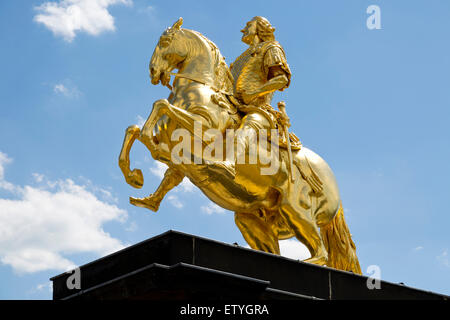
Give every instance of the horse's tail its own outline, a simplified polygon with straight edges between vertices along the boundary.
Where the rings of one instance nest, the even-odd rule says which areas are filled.
[[[328,261],[327,266],[334,268],[359,274],[362,274],[359,262],[356,253],[356,248],[344,218],[344,211],[341,203],[338,212],[331,222],[321,228],[321,235],[328,253]]]

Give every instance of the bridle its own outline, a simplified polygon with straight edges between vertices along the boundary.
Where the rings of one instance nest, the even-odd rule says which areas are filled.
[[[190,75],[181,73],[175,73],[169,72],[169,74],[175,76],[174,83],[177,77],[178,78],[183,78],[202,84],[209,87],[215,91],[221,93],[228,95],[232,95],[234,94],[220,89],[219,89],[213,85],[206,82]],[[169,84],[165,85],[172,91],[173,91],[173,87]]]

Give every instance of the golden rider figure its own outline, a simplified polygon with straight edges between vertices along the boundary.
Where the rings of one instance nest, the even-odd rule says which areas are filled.
[[[278,112],[270,104],[275,91],[286,89],[290,83],[291,73],[282,47],[274,38],[274,29],[266,18],[257,16],[248,22],[242,31],[242,41],[249,46],[228,69],[216,45],[198,32],[180,28],[183,22],[181,18],[162,34],[150,61],[149,67],[152,83],[168,85],[171,75],[176,75],[169,98],[155,101],[151,114],[142,128],[130,126],[126,131],[118,163],[128,184],[138,188],[143,186],[142,172],[138,169],[130,170],[129,152],[134,141],[139,140],[149,149],[154,159],[165,163],[169,166],[161,183],[154,194],[144,198],[129,198],[132,204],[156,211],[166,193],[181,182],[186,175],[207,197],[220,206],[235,213],[235,221],[245,240],[252,249],[280,254],[279,241],[295,237],[307,247],[312,256],[304,261],[361,274],[355,246],[344,217],[344,212],[336,180],[330,167],[320,156],[307,148],[302,147],[295,135],[288,132],[289,122],[283,101],[278,103]],[[172,135],[178,127],[187,130],[194,141],[194,148],[188,154],[190,158],[198,159],[201,150],[202,163],[191,162],[180,164],[172,161],[172,152],[180,152],[172,143]],[[207,152],[208,148],[195,150],[195,142],[200,136],[204,145],[215,138],[221,147],[214,149],[214,156]],[[224,134],[226,138],[226,160],[215,159],[217,150],[220,157]],[[270,135],[270,157],[268,145],[263,146],[264,132]],[[198,123],[205,128],[201,137],[195,130]],[[228,132],[239,129],[233,140],[229,140]],[[211,136],[206,135],[210,128],[220,135]],[[229,154],[230,145],[234,151],[234,155]],[[175,69],[180,70],[175,74],[170,72]],[[267,162],[272,170],[267,171]],[[255,133],[259,142],[254,141]],[[168,118],[173,122],[163,122]]]
[[[261,110],[272,110],[270,105],[274,92],[278,90],[282,91],[290,85],[291,72],[286,60],[285,54],[280,44],[276,41],[273,33],[275,30],[266,18],[258,16],[248,22],[242,32],[242,41],[250,46],[245,52],[241,54],[231,66],[231,71],[235,80],[234,87],[234,98],[238,99],[242,105],[240,109],[247,114],[243,120],[242,126],[251,126],[255,122],[256,128],[259,128],[257,116],[254,111],[256,109],[245,107],[249,105],[256,107]]]
[[[257,16],[248,22],[242,31],[242,41],[250,47],[240,55],[230,67],[234,80],[234,95],[232,99],[240,111],[246,114],[243,118],[239,129],[243,131],[250,129],[257,132],[261,129],[269,130],[289,126],[289,120],[286,114],[274,110],[270,104],[275,91],[282,91],[290,85],[291,72],[283,48],[275,39],[274,34],[275,29],[265,17]],[[236,137],[238,146],[236,159],[244,159],[240,153],[249,151],[246,133]],[[241,178],[241,173],[248,171],[245,165],[241,165],[238,160],[236,167],[237,178]],[[292,147],[298,150],[301,142],[293,135]],[[280,136],[280,145],[286,147],[286,136]]]

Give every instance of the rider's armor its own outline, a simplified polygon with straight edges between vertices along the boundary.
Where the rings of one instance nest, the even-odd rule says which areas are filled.
[[[231,66],[231,72],[235,80],[234,85],[234,96],[242,103],[246,105],[251,104],[258,107],[266,105],[270,106],[271,100],[273,96],[273,92],[271,92],[259,97],[252,101],[248,101],[247,94],[264,85],[268,80],[269,67],[279,66],[285,71],[288,81],[285,87],[279,90],[283,90],[288,87],[290,82],[291,72],[287,63],[284,52],[280,44],[275,41],[267,41],[251,47],[241,54]]]

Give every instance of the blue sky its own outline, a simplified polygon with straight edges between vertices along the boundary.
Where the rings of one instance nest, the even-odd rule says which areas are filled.
[[[353,235],[363,272],[372,264],[381,267],[381,279],[450,295],[449,227],[450,171],[450,46],[450,1],[418,1],[345,0],[337,1],[269,1],[243,2],[111,0],[105,1],[72,1],[16,0],[0,2],[0,235],[0,299],[51,299],[48,279],[72,265],[81,265],[115,250],[172,229],[231,243],[245,244],[231,213],[215,206],[187,181],[168,194],[157,214],[128,204],[128,196],[144,196],[154,191],[159,183],[162,170],[142,145],[136,142],[131,154],[133,166],[143,169],[145,181],[143,189],[136,190],[126,184],[117,165],[117,159],[126,126],[146,120],[155,100],[169,96],[166,88],[149,84],[148,63],[160,34],[180,16],[184,18],[184,27],[199,31],[217,44],[229,65],[247,47],[240,40],[242,26],[255,15],[266,16],[274,26],[276,39],[283,45],[293,74],[291,86],[272,101],[285,100],[294,131],[305,145],[323,157],[334,171],[341,191],[347,221]],[[381,30],[368,30],[366,8],[373,3],[381,8]],[[301,256],[306,253],[293,242],[285,242],[282,251],[287,256]],[[81,10],[66,12],[65,7],[69,2]]]

